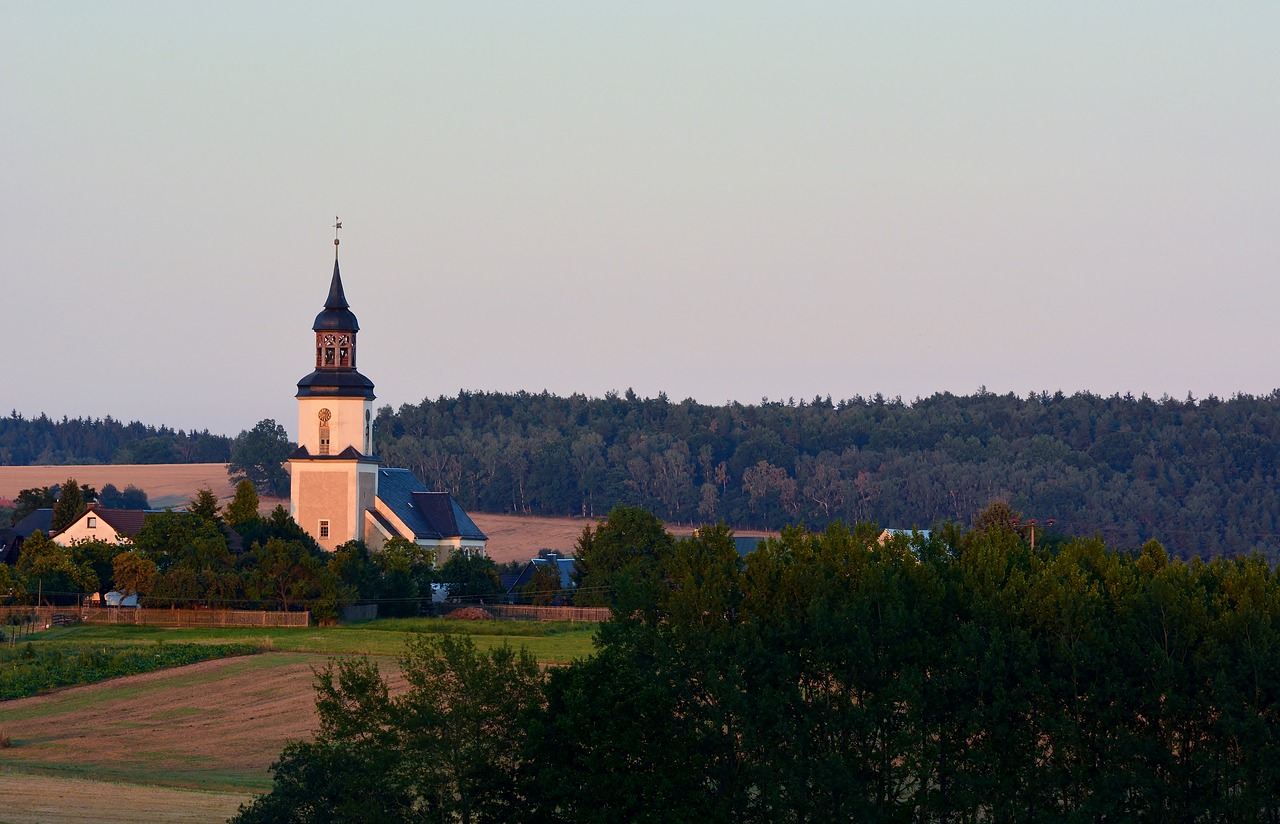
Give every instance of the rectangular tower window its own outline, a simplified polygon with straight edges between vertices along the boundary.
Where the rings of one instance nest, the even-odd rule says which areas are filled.
[[[319,537],[322,539],[328,539],[330,534],[330,521],[326,519],[319,521]]]
[[[330,428],[326,425],[321,425],[319,429],[319,454],[324,455],[330,454]]]

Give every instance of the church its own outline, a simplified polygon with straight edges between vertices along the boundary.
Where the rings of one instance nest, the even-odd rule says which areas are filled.
[[[409,470],[383,467],[373,452],[373,383],[357,370],[357,336],[360,326],[346,299],[340,273],[335,239],[335,261],[329,292],[322,311],[315,317],[315,369],[297,383],[298,419],[298,447],[287,460],[291,479],[290,514],[328,552],[352,539],[364,540],[371,550],[380,549],[388,539],[400,537],[434,551],[437,565],[442,564],[455,552],[484,555],[487,538],[449,493],[429,491]]]

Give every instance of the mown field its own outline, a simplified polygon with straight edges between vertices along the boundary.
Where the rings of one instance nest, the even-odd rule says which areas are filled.
[[[439,619],[404,619],[335,628],[179,630],[139,627],[78,627],[54,629],[38,634],[34,645],[114,648],[156,642],[216,644],[251,643],[268,650],[261,654],[209,661],[0,703],[0,736],[9,737],[12,747],[0,750],[0,822],[55,821],[178,821],[221,820],[271,783],[268,768],[288,740],[309,737],[315,725],[313,691],[314,671],[331,657],[362,654],[373,656],[396,688],[399,683],[395,659],[408,632],[466,632],[483,648],[505,643],[528,647],[540,661],[552,666],[591,654],[594,625],[511,621],[462,622]]]

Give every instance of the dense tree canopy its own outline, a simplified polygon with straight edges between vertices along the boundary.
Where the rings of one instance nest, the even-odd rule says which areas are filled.
[[[150,509],[150,504],[146,492],[133,484],[129,484],[121,491],[113,484],[109,483],[104,486],[99,494],[99,501],[103,507],[111,509]]]
[[[1280,394],[1204,400],[1075,394],[932,396],[909,403],[881,397],[714,406],[627,394],[599,397],[461,392],[457,395],[380,411],[375,429],[376,451],[389,464],[411,468],[432,488],[452,492],[464,506],[478,511],[600,516],[619,503],[643,507],[669,521],[777,528],[792,522],[819,529],[834,521],[874,520],[886,526],[926,528],[947,519],[966,524],[992,500],[1005,500],[1029,518],[1052,519],[1068,534],[1099,534],[1112,543],[1132,546],[1157,537],[1178,557],[1236,555],[1257,549],[1280,561]]]
[[[1139,550],[1116,551],[1094,536],[1030,543],[992,511],[984,528],[887,539],[870,523],[815,532],[792,528],[743,558],[725,527],[703,528],[695,538],[674,542],[651,605],[619,612],[599,630],[595,655],[541,674],[506,651],[478,654],[464,641],[417,636],[403,668],[413,688],[394,699],[372,664],[350,660],[322,672],[316,701],[323,723],[315,741],[290,745],[275,766],[275,789],[242,813],[241,822],[345,820],[487,822],[737,822],[1272,821],[1280,811],[1280,763],[1274,757],[1280,722],[1280,579],[1260,557],[1182,563],[1152,540]]]
[[[640,609],[656,601],[656,589],[661,587],[675,542],[657,517],[641,508],[620,505],[611,510],[607,518],[600,522],[594,530],[589,526],[585,527],[576,545],[576,567],[574,575],[576,588],[575,604],[582,606],[609,606],[623,610]]]
[[[103,419],[82,418],[54,420],[43,415],[28,420],[14,411],[8,418],[0,418],[0,465],[140,463],[225,463],[229,457],[230,437],[210,434],[207,430],[187,432],[133,422],[126,424],[108,417]]]

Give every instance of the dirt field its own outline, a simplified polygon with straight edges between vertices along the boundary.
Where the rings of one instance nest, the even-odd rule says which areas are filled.
[[[14,746],[0,752],[0,769],[102,780],[249,793],[269,786],[268,767],[288,740],[309,737],[316,723],[312,668],[326,659],[299,653],[269,653],[208,662],[125,678],[4,703],[0,713],[0,726]]]
[[[0,823],[19,824],[30,822],[186,822],[226,820],[242,803],[270,787],[269,767],[289,739],[309,738],[315,725],[313,669],[328,659],[305,653],[268,653],[203,663],[76,688],[0,704],[0,732],[10,736],[13,746],[0,752]],[[389,660],[384,667],[394,691],[403,688],[403,682]]]

